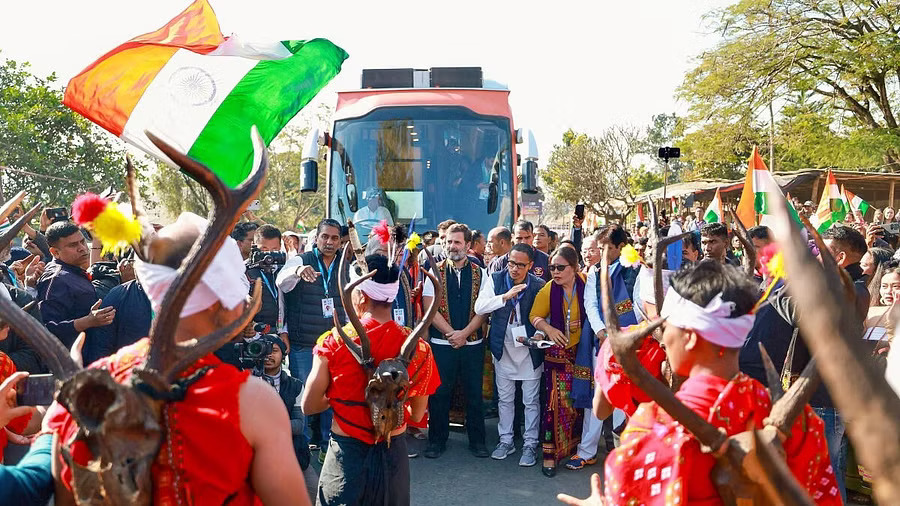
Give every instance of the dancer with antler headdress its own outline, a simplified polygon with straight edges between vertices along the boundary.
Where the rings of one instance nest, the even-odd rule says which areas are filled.
[[[267,383],[223,364],[211,352],[241,332],[259,308],[261,285],[257,282],[252,299],[248,301],[242,260],[237,246],[227,233],[261,188],[268,164],[262,140],[254,129],[251,137],[260,163],[244,183],[231,190],[212,171],[148,133],[155,145],[210,192],[214,205],[210,222],[188,213],[155,234],[148,231],[131,243],[139,259],[136,268],[157,313],[148,337],[84,369],[74,361],[56,337],[6,299],[0,298],[0,317],[35,347],[62,386],[43,423],[56,437],[54,451],[57,504],[237,504],[308,504],[303,477],[292,450],[288,418],[280,399]],[[129,190],[134,214],[139,214],[133,169],[129,163]],[[111,237],[103,246],[117,246],[121,238]],[[101,224],[94,221],[95,231],[100,232]]]
[[[331,441],[320,476],[317,505],[408,505],[410,501],[409,467],[405,435],[407,420],[420,420],[424,415],[428,399],[440,383],[430,346],[422,339],[437,310],[437,304],[432,301],[423,320],[412,331],[393,320],[392,305],[399,289],[399,267],[386,257],[378,254],[370,255],[353,267],[349,267],[350,248],[348,243],[342,257],[339,273],[340,295],[350,323],[343,327],[335,316],[335,328],[323,335],[315,351],[313,365],[302,399],[303,411],[308,414],[320,412],[330,407],[335,415]],[[349,269],[351,282],[346,287],[342,276]],[[429,273],[429,277],[439,290],[442,283]]]
[[[609,339],[627,374],[654,400],[640,405],[623,433],[622,444],[606,460],[604,504],[742,504],[813,504],[842,504],[828,458],[823,423],[806,404],[816,382],[808,380],[814,370],[810,366],[786,394],[777,381],[770,386],[772,398],[762,385],[738,371],[738,353],[754,320],[752,310],[756,303],[756,287],[737,269],[710,259],[676,272],[662,307],[662,319],[642,331],[622,335],[617,329],[607,278],[603,278],[606,319],[611,322]],[[641,339],[664,322],[663,341],[674,372],[687,378],[675,394],[641,367],[633,353]],[[571,497],[560,497],[566,502],[577,504]]]

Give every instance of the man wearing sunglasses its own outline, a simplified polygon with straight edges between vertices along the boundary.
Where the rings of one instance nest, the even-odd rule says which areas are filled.
[[[491,457],[500,461],[515,452],[513,434],[516,382],[521,380],[525,418],[524,442],[519,465],[527,468],[536,464],[536,452],[539,441],[540,399],[540,388],[544,355],[543,350],[524,346],[520,341],[534,336],[535,330],[528,317],[537,294],[544,285],[544,281],[529,272],[533,265],[535,250],[529,245],[520,243],[513,246],[509,253],[506,268],[487,277],[485,289],[480,292],[475,304],[475,312],[480,315],[490,315],[491,324],[488,336],[488,342],[492,354],[498,393],[499,417],[498,429],[500,440]]]

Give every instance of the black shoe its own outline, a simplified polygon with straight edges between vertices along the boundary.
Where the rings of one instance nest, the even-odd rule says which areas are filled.
[[[546,476],[550,478],[554,477],[556,474],[556,467],[542,467],[542,473]]]
[[[484,444],[470,446],[469,449],[473,456],[480,458],[487,458],[490,454]]]
[[[434,459],[440,457],[444,453],[446,449],[444,445],[439,444],[429,443],[425,450],[423,454],[425,458]]]

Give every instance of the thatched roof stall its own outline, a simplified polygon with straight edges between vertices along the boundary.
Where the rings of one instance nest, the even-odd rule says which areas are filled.
[[[864,199],[874,208],[882,208],[889,205],[896,208],[897,198],[900,198],[900,193],[895,193],[895,185],[900,191],[900,174],[841,170],[832,170],[837,182],[844,185],[846,189]],[[681,183],[671,184],[665,190],[665,199],[673,197],[689,206],[695,202],[708,203],[713,197],[718,187],[724,203],[738,203],[744,183],[744,179],[733,181],[714,179],[707,179]],[[775,172],[774,177],[784,191],[802,202],[809,200],[817,202],[821,195],[827,169],[811,169],[795,172]],[[645,201],[652,197],[655,201],[663,198],[663,187],[636,196],[638,201]]]

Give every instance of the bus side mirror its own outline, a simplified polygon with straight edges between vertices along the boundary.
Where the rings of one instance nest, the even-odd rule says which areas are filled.
[[[313,159],[301,161],[301,192],[318,192],[318,162]]]
[[[301,170],[301,192],[317,192],[318,188],[318,163],[319,141],[319,133],[318,129],[311,129],[308,133],[304,144],[304,148],[302,153]]]
[[[537,162],[532,159],[527,159],[524,164],[523,169],[523,183],[522,192],[528,194],[533,194],[537,193]]]

